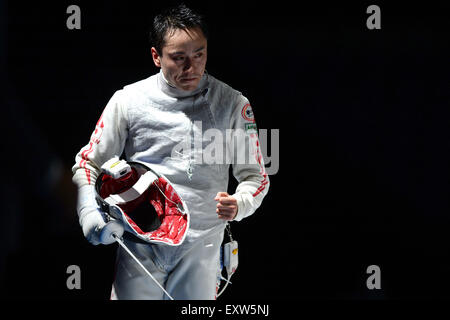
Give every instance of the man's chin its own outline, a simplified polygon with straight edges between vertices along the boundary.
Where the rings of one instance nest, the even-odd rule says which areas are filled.
[[[199,81],[188,81],[190,82],[185,82],[179,83],[178,88],[184,91],[192,91],[196,89],[198,87]]]

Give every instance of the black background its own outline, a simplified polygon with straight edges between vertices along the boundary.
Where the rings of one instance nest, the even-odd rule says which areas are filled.
[[[211,35],[208,44],[208,72],[242,92],[251,102],[260,129],[278,129],[280,134],[280,170],[271,177],[271,188],[257,214],[231,226],[240,246],[240,266],[224,296],[225,300],[242,299],[377,299],[450,298],[449,201],[449,50],[448,6],[444,2],[392,3],[362,1],[357,3],[321,2],[317,5],[276,1],[271,3],[234,1],[185,2],[206,15]],[[75,210],[76,189],[71,182],[71,170],[75,155],[87,142],[98,118],[112,94],[125,85],[145,78],[158,71],[151,60],[148,32],[153,15],[172,2],[136,1],[61,1],[53,3],[1,1],[2,157],[2,199],[0,281],[2,296],[11,299],[108,299],[111,287],[115,246],[92,246],[83,238]],[[66,268],[73,264],[81,266],[82,290],[68,290]],[[381,31],[366,28],[367,7],[375,3],[381,7]],[[81,30],[68,30],[66,7],[75,3],[81,7]],[[381,268],[382,290],[368,290],[366,268],[374,264]]]

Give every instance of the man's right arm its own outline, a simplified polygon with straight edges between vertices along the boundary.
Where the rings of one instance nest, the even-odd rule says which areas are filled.
[[[89,241],[94,244],[101,243],[100,235],[105,223],[98,205],[95,199],[95,183],[100,171],[102,164],[115,156],[120,156],[123,151],[128,133],[128,122],[126,109],[121,97],[123,93],[120,89],[113,96],[108,103],[99,119],[91,136],[89,143],[81,149],[75,158],[75,164],[72,169],[74,174],[73,181],[78,188],[77,212],[79,216],[79,221],[84,234]]]

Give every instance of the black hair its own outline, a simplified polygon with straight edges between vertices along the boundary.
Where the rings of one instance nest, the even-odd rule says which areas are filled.
[[[183,4],[168,8],[154,17],[153,24],[150,33],[150,42],[161,57],[162,55],[162,49],[165,44],[165,37],[168,32],[178,29],[200,28],[207,40],[208,38],[208,32],[206,24],[202,15],[194,11]]]

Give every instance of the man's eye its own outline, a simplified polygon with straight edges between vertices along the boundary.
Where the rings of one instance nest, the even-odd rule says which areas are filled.
[[[173,60],[177,61],[181,61],[185,58],[182,56],[176,56],[178,57],[174,57]]]
[[[203,53],[199,53],[194,57],[199,58],[203,56]]]

